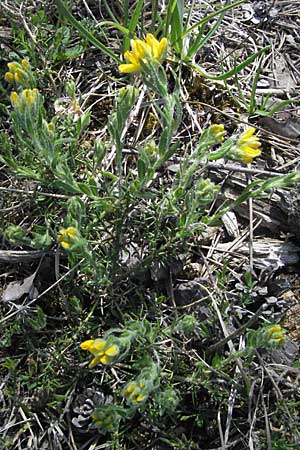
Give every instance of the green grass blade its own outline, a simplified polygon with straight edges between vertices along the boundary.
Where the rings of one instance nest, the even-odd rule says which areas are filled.
[[[267,46],[255,53],[250,56],[244,61],[229,71],[226,72],[220,75],[212,75],[207,72],[200,66],[194,63],[188,62],[186,62],[187,65],[206,78],[213,80],[225,80],[229,78],[242,70],[248,65],[250,64],[258,57],[263,53],[270,49],[270,46]]]
[[[103,44],[78,21],[74,17],[65,6],[63,0],[56,0],[59,12],[67,19],[69,23],[73,25],[82,36],[90,42],[96,47],[108,56],[112,58],[115,62],[119,63],[121,62],[117,55],[113,51],[109,49]]]
[[[154,0],[152,6],[151,22],[149,30],[153,35],[155,31],[155,25],[159,22],[158,13],[158,0]]]
[[[114,22],[118,23],[118,21],[113,12],[108,4],[106,0],[102,0],[108,14]],[[125,23],[127,22],[125,21],[124,21]]]
[[[128,26],[129,34],[131,35],[133,34],[135,30],[140,17],[141,12],[143,7],[144,0],[138,0],[137,4],[136,5],[132,16],[127,26]],[[124,44],[123,48],[124,52],[129,49],[130,41],[130,37],[126,36],[124,40]]]
[[[182,0],[177,0],[173,13],[171,17],[171,44],[177,54],[181,55],[183,47],[183,40],[182,36],[183,32],[183,21],[184,5],[184,1]]]
[[[133,33],[137,25],[143,6],[144,1],[143,0],[139,0],[136,5],[135,9],[131,18],[128,25],[128,28],[131,33]]]
[[[193,59],[192,58],[202,46],[201,44],[202,42],[203,36],[205,29],[206,24],[201,24],[203,25],[200,25],[198,30],[198,34],[196,38],[192,44],[190,46],[186,55],[184,59],[187,60]]]
[[[165,21],[164,34],[165,37],[169,37],[169,30],[171,22],[172,16],[174,12],[177,2],[177,0],[172,0],[174,1],[169,1],[168,4],[167,13]]]
[[[284,100],[278,104],[270,110],[268,111],[268,115],[271,116],[277,112],[279,111],[286,106],[287,106],[292,103],[300,103],[300,99],[288,99]]]
[[[105,20],[100,22],[96,25],[97,28],[103,26],[110,25],[108,26],[113,26],[121,32],[126,36],[128,36],[130,33],[128,29],[116,22],[112,21]]]
[[[129,1],[127,0],[123,0],[123,5],[124,23],[126,27],[128,26],[129,16]]]
[[[189,49],[187,54],[187,58],[192,58],[200,49],[204,47],[204,46],[217,30],[224,17],[225,13],[226,12],[222,12],[219,17],[215,23],[210,29],[208,33],[202,38],[205,24],[202,24],[202,26],[200,26],[199,34],[196,39],[194,43]],[[200,37],[199,39],[197,38]]]
[[[182,38],[186,36],[201,25],[207,22],[213,18],[214,17],[220,14],[241,4],[246,2],[248,0],[240,0],[236,2],[228,5],[208,15],[196,23],[191,27],[189,29],[185,30],[182,36]]]
[[[228,85],[226,80],[223,80],[224,82],[225,87],[227,91],[227,93],[233,101],[235,105],[236,105],[240,108],[248,109],[247,108],[247,104],[246,99],[243,94],[241,89],[239,83],[237,83],[237,88],[239,92],[240,96],[240,98],[233,94],[233,93]]]
[[[255,74],[252,85],[251,94],[250,93],[249,111],[248,109],[249,114],[253,114],[255,111],[257,106],[256,101],[256,95],[257,83],[258,83],[261,71],[262,61],[262,57],[259,62],[258,67]]]

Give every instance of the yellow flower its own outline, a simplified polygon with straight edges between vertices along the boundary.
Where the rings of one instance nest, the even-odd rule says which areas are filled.
[[[269,340],[275,343],[282,343],[286,342],[286,338],[284,334],[284,330],[282,329],[280,325],[274,325],[267,329],[267,333]]]
[[[18,63],[12,62],[10,63],[8,63],[7,66],[9,69],[10,70],[14,73],[20,66]]]
[[[18,69],[17,69],[14,74],[14,78],[16,82],[22,84],[25,80],[24,74],[22,70]]]
[[[10,98],[12,105],[13,106],[23,112],[26,107],[30,107],[36,103],[38,99],[38,91],[35,87],[35,89],[26,89],[22,91],[20,95],[17,94],[17,92],[13,91],[10,96]]]
[[[134,404],[142,402],[145,398],[146,396],[147,395],[142,393],[142,389],[146,386],[142,383],[137,384],[136,382],[132,382],[127,385],[127,386],[123,392],[124,397],[129,397],[129,400]]]
[[[132,382],[133,383],[130,383],[124,391],[124,396],[128,396],[133,393],[133,392],[136,388],[136,383]]]
[[[22,65],[25,70],[28,71],[30,70],[30,66],[29,62],[25,59],[24,58],[21,62]]]
[[[124,57],[127,62],[128,63],[119,65],[119,69],[121,73],[134,73],[141,72],[142,68],[141,61],[145,63],[149,61],[153,63],[162,61],[164,57],[168,43],[167,39],[163,38],[159,41],[151,34],[147,34],[145,42],[139,39],[131,39],[131,45],[132,51],[125,51]]]
[[[105,364],[109,364],[113,361],[114,357],[118,355],[119,351],[119,347],[115,344],[109,345],[106,340],[102,339],[98,339],[94,340],[87,340],[80,344],[81,349],[89,351],[95,358],[90,362],[89,367],[92,368],[96,365],[100,363]]]
[[[142,394],[138,394],[135,398],[135,401],[138,403],[142,401],[143,401],[144,397]]]
[[[13,73],[10,72],[6,72],[4,76],[5,80],[11,83],[15,82],[14,81],[14,77]]]
[[[77,230],[73,227],[69,227],[66,229],[61,229],[58,234],[58,239],[63,248],[67,249],[71,248],[74,243],[79,236],[79,234]]]
[[[28,61],[24,59],[23,59],[20,64],[17,62],[11,62],[7,64],[8,67],[10,71],[5,74],[5,79],[10,82],[16,81],[15,82],[20,84],[24,84],[29,80],[30,76],[30,65]]]
[[[80,346],[81,349],[90,351],[92,354],[92,350],[94,349],[93,345],[95,341],[96,340],[87,340],[80,344]]]
[[[12,106],[19,108],[20,108],[21,104],[21,102],[19,96],[17,92],[13,91],[10,96],[10,98]]]
[[[210,126],[209,131],[209,135],[213,138],[215,143],[219,143],[222,142],[226,133],[225,129],[224,131],[224,126],[223,124],[217,125],[219,124],[214,124]]]
[[[239,138],[231,154],[234,159],[240,160],[245,163],[251,163],[255,157],[260,156],[261,152],[260,148],[261,144],[258,137],[254,135],[255,131],[255,128],[251,127],[243,132]]]
[[[29,107],[37,101],[38,97],[38,91],[35,87],[34,89],[26,89],[21,93],[21,97],[25,104]]]

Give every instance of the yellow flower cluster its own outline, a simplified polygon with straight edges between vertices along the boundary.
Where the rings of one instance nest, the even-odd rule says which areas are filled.
[[[110,431],[113,430],[114,426],[113,422],[112,422],[110,417],[105,417],[101,420],[102,419],[98,419],[98,415],[95,413],[91,416],[94,420],[96,425],[101,429]]]
[[[21,84],[25,84],[28,79],[30,75],[30,70],[31,70],[29,62],[25,59],[21,60],[21,64],[17,62],[11,62],[7,64],[8,68],[9,68],[9,72],[6,72],[4,76],[6,80],[7,81],[11,83],[15,82]]]
[[[38,100],[39,95],[38,91],[35,87],[34,89],[26,89],[24,90],[19,94],[15,91],[12,92],[10,96],[11,104],[16,108],[22,111],[23,111],[24,108],[29,107],[36,104]]]
[[[119,347],[115,344],[111,344],[107,341],[103,339],[96,339],[94,340],[87,340],[80,344],[81,349],[89,351],[94,357],[92,361],[90,362],[89,367],[92,368],[96,365],[100,363],[105,364],[111,364],[115,358],[119,353]]]
[[[137,383],[138,382],[130,382],[124,390],[123,395],[129,399],[133,404],[138,404],[145,400],[147,396],[146,393],[143,393],[143,389],[145,388],[145,384],[141,382]]]
[[[98,431],[102,434],[106,434],[107,432],[111,432],[117,430],[119,426],[120,420],[123,418],[120,414],[120,408],[119,408],[113,404],[106,404],[97,408],[96,408],[91,417],[92,417],[96,424],[99,429]]]
[[[282,343],[286,342],[286,338],[283,330],[280,325],[273,325],[267,329],[267,336],[269,340],[270,341],[274,343]]]
[[[254,135],[255,131],[255,128],[251,127],[241,134],[232,152],[232,156],[236,159],[240,160],[245,163],[252,163],[253,159],[261,154],[261,150],[258,149],[261,145],[258,137]]]
[[[70,249],[74,244],[77,239],[78,241],[79,236],[79,232],[73,227],[69,227],[65,229],[61,229],[58,234],[58,240],[63,248],[68,249]]]
[[[124,57],[127,62],[128,63],[119,65],[119,69],[121,73],[135,73],[143,71],[142,62],[146,64],[148,62],[154,63],[162,61],[165,55],[168,44],[167,38],[163,38],[159,41],[151,34],[146,34],[146,40],[144,41],[140,39],[131,39],[131,45],[132,51],[125,51]]]
[[[123,395],[126,399],[128,404],[137,407],[146,401],[153,390],[154,391],[158,386],[159,384],[158,365],[152,361],[149,361],[149,364],[142,369],[140,373],[136,379],[131,381],[127,384],[123,390]]]
[[[210,126],[209,131],[209,135],[213,138],[215,143],[219,143],[223,141],[224,137],[227,132],[225,131],[224,126],[223,124],[214,124]]]

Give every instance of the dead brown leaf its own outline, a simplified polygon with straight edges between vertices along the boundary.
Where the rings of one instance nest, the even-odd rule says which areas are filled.
[[[27,294],[32,293],[32,297],[35,297],[37,295],[37,291],[33,284],[35,278],[37,273],[37,271],[33,273],[33,274],[26,278],[21,281],[16,281],[9,283],[5,290],[3,291],[2,296],[2,301],[5,302],[11,302],[20,299],[23,295]]]

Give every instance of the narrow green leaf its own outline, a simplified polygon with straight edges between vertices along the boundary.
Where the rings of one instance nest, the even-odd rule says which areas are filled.
[[[257,105],[256,104],[256,94],[257,84],[260,76],[262,63],[262,58],[261,58],[258,64],[258,67],[255,74],[252,84],[250,99],[248,111],[252,115],[255,110]]]
[[[188,62],[186,62],[186,64],[204,77],[213,80],[225,80],[229,78],[242,70],[248,65],[250,64],[258,57],[263,53],[270,49],[271,45],[263,48],[257,52],[251,55],[244,61],[229,71],[226,72],[220,75],[214,75],[210,74],[204,69],[200,66],[194,63]]]
[[[152,3],[152,14],[150,28],[149,28],[151,33],[154,33],[155,27],[155,25],[159,22],[158,9],[158,0],[154,0]]]
[[[144,1],[142,0],[138,0],[135,9],[131,18],[128,25],[128,28],[131,33],[133,33],[136,27],[139,20],[143,5]]]
[[[183,22],[184,4],[183,0],[178,0],[176,3],[176,7],[172,16],[171,23],[171,42],[173,45],[176,52],[180,55],[182,54],[183,44],[183,40],[182,36],[183,30]]]
[[[300,99],[286,99],[279,103],[268,112],[268,115],[271,116],[282,109],[283,108],[288,105],[292,103],[300,103]]]
[[[99,22],[96,26],[96,28],[108,25],[109,26],[113,26],[126,36],[129,36],[130,32],[129,29],[123,26],[117,22],[113,21],[104,20],[104,21]]]
[[[218,10],[208,15],[199,21],[194,24],[193,26],[188,29],[182,34],[182,38],[186,36],[201,25],[207,22],[213,18],[214,17],[220,14],[241,4],[249,0],[240,0],[236,2],[225,6],[225,7]]]
[[[210,29],[208,33],[203,37],[203,33],[205,25],[206,24],[202,24],[201,29],[194,43],[189,49],[187,55],[188,58],[192,58],[200,49],[204,47],[204,46],[218,29],[224,17],[225,13],[225,11],[222,12],[219,17]],[[202,29],[202,25],[203,27],[203,32]]]
[[[97,198],[97,188],[89,184],[89,185],[85,183],[81,182],[79,182],[78,185],[78,187],[82,193],[86,194],[89,197],[93,198]]]
[[[146,173],[146,168],[145,163],[140,157],[137,163],[138,172],[138,176],[139,180],[141,183],[145,177]]]
[[[172,0],[174,1],[169,1],[168,4],[167,13],[165,21],[164,34],[166,37],[169,35],[169,28],[170,26],[173,13],[176,6],[177,0]]]
[[[109,49],[103,44],[88,30],[78,21],[74,17],[65,6],[63,0],[56,0],[57,5],[60,13],[73,25],[82,36],[90,42],[96,47],[108,56],[118,63],[122,62],[113,51]]]

